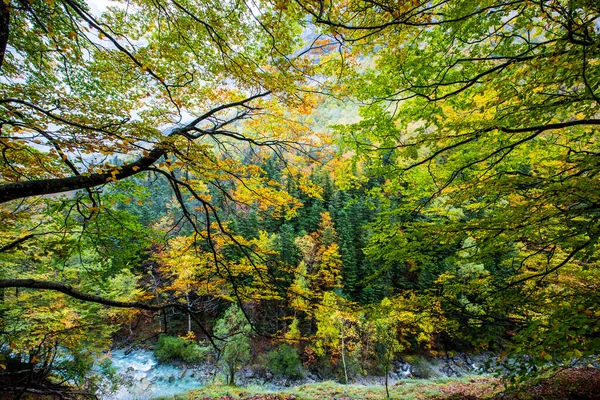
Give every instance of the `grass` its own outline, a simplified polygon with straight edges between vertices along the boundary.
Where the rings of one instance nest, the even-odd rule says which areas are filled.
[[[345,400],[358,399],[381,400],[386,399],[385,386],[345,385],[329,381],[302,385],[277,392],[266,391],[261,386],[237,387],[222,385],[210,385],[190,392],[184,395],[179,395],[169,399],[176,400],[207,400],[211,399],[228,400],[246,399],[255,400],[323,400],[328,399]],[[481,399],[493,397],[498,387],[499,379],[489,376],[469,376],[460,378],[417,379],[400,381],[390,386],[390,399],[416,400],[435,399]]]
[[[517,387],[505,389],[499,378],[488,376],[467,376],[460,378],[413,379],[399,381],[390,386],[390,398],[408,400],[583,400],[600,400],[600,370],[592,368],[574,368],[551,374]],[[270,392],[259,386],[239,387],[220,385],[212,385],[170,398],[163,398],[163,400],[321,400],[350,400],[357,399],[380,400],[386,399],[385,386],[345,385],[330,381],[301,385],[277,392]]]

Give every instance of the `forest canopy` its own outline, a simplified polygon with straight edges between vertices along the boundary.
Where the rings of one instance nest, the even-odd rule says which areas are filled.
[[[398,354],[494,351],[512,374],[563,366],[598,355],[600,327],[599,217],[600,5],[594,0],[488,1],[433,1],[308,0],[280,1],[140,0],[111,2],[103,12],[82,0],[6,0],[0,6],[0,367],[19,376],[6,390],[23,392],[55,375],[76,386],[87,380],[94,359],[119,338],[162,332],[209,344],[233,361],[227,365],[233,383],[236,362],[250,358],[250,344],[240,338],[238,353],[223,345],[228,319],[248,336],[285,344],[309,368],[336,375],[388,369]]]

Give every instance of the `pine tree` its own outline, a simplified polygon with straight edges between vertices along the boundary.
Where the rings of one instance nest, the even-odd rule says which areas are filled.
[[[339,211],[336,226],[339,236],[340,250],[342,262],[342,277],[343,291],[351,300],[355,300],[355,287],[357,279],[357,266],[355,241],[351,224],[346,211],[343,209]]]

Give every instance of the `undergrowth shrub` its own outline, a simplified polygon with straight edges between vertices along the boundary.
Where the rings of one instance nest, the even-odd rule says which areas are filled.
[[[297,379],[304,377],[304,370],[297,350],[293,347],[287,344],[283,344],[276,349],[268,353],[268,369],[276,376]]]
[[[187,363],[194,364],[200,363],[207,355],[210,349],[199,345],[198,344],[179,337],[161,335],[158,341],[154,348],[154,354],[159,362],[183,361]]]

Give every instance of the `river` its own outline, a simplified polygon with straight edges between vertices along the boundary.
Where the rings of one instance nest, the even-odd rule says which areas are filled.
[[[181,367],[165,364],[159,364],[151,350],[136,350],[127,354],[122,350],[113,350],[111,354],[111,359],[119,377],[123,380],[117,392],[100,397],[104,400],[146,400],[161,396],[172,396],[203,386],[206,381],[204,376],[199,376],[199,370],[185,370]]]

